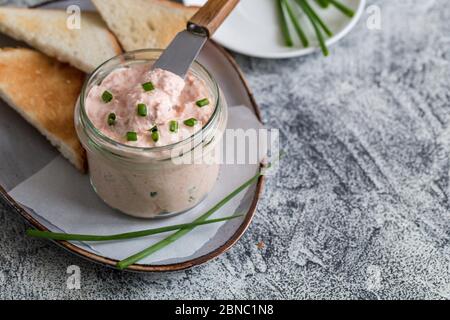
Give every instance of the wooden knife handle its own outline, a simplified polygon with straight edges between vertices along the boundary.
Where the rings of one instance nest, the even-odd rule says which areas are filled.
[[[192,32],[204,35],[208,37],[211,37],[224,21],[239,2],[239,0],[210,0],[188,21],[188,29]]]

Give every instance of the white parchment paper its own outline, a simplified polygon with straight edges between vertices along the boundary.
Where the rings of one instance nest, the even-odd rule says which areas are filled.
[[[10,194],[15,200],[30,209],[29,213],[51,230],[57,232],[104,235],[128,232],[190,222],[194,220],[255,174],[260,167],[257,165],[222,165],[219,179],[214,189],[200,205],[186,213],[175,217],[159,220],[147,220],[132,218],[110,208],[96,195],[91,186],[87,175],[79,174],[63,157],[58,157],[43,169],[13,189]],[[200,226],[175,243],[140,262],[144,264],[154,264],[160,261],[188,257],[192,255],[210,240],[224,223]],[[93,251],[109,258],[121,260],[152,245],[170,234],[166,233],[145,238],[114,242],[94,243],[82,243]],[[230,107],[228,128],[237,129],[262,128],[261,124],[251,110],[245,107]],[[245,193],[244,191],[212,216],[214,218],[224,217],[235,213]]]

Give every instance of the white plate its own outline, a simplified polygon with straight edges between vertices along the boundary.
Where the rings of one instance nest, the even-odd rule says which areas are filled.
[[[255,57],[264,58],[287,58],[296,57],[312,53],[318,50],[318,42],[313,29],[305,15],[301,16],[300,21],[310,42],[310,47],[303,48],[294,30],[291,33],[294,40],[294,47],[291,48],[284,46],[283,38],[279,26],[276,4],[276,0],[241,0],[239,5],[213,37],[217,42],[231,50],[243,54]],[[346,16],[332,6],[326,9],[322,9],[316,5],[315,1],[308,1],[312,5],[334,33],[334,36],[326,41],[329,47],[344,37],[356,24],[362,15],[365,5],[365,0],[339,0],[344,4],[355,11],[355,16],[351,19]],[[200,5],[206,2],[205,0],[184,0],[185,5]]]

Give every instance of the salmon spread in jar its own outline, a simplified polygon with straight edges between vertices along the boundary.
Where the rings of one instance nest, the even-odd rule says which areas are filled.
[[[220,90],[214,80],[200,64],[195,62],[185,79],[162,69],[152,69],[152,63],[160,55],[159,51],[143,50],[122,55],[107,62],[94,72],[87,81],[77,105],[76,120],[77,131],[81,141],[87,152],[91,183],[99,196],[110,206],[132,216],[147,218],[166,216],[181,213],[197,205],[213,188],[217,180],[219,172],[219,164],[209,160],[214,158],[225,128],[227,119],[227,107]]]

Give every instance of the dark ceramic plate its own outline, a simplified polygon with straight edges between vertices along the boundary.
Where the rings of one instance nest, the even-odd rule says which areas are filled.
[[[41,230],[47,230],[45,226],[40,223],[29,214],[26,209],[8,195],[9,191],[45,166],[58,155],[57,151],[31,126],[3,102],[0,101],[0,169],[0,197],[4,198],[14,211],[23,217],[34,227]],[[239,220],[231,221],[225,224],[210,241],[193,255],[187,258],[173,259],[162,264],[136,264],[131,266],[129,270],[144,272],[152,272],[173,271],[185,269],[202,264],[221,255],[232,247],[243,235],[251,223],[263,185],[263,178],[261,178],[256,186],[248,190],[239,207],[239,212],[246,212],[245,218]],[[229,53],[215,43],[209,42],[203,50],[199,60],[214,76],[224,92],[229,105],[245,105],[260,119],[259,109],[239,68]],[[108,266],[115,266],[117,261],[104,256],[99,255],[85,247],[63,241],[56,242],[71,252],[89,260]],[[66,8],[71,4],[79,4],[82,9],[93,9],[92,5],[87,1],[56,1],[48,4],[43,7]],[[25,46],[10,39],[0,35],[0,46]],[[28,158],[25,154],[35,154],[33,162],[23,160]],[[20,141],[20,143],[11,143],[11,141]]]

